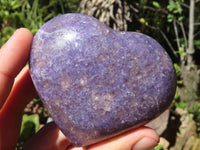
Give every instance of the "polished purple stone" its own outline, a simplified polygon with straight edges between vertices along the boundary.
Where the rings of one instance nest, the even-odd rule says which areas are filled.
[[[39,95],[55,122],[68,139],[76,146],[83,146],[92,144],[122,133],[126,131],[143,125],[159,115],[169,106],[174,96],[176,87],[176,76],[172,61],[160,44],[150,37],[140,33],[130,32],[118,32],[111,29],[93,17],[81,14],[65,14],[57,17],[49,21],[40,28],[34,37],[30,57],[30,71],[34,84]]]

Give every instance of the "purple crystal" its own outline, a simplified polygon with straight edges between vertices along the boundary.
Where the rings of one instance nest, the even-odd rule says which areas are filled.
[[[56,17],[44,24],[34,37],[30,57],[30,68],[32,79],[40,97],[57,125],[70,141],[76,146],[83,146],[95,143],[122,133],[126,131],[143,125],[159,115],[169,106],[175,93],[176,85],[176,76],[172,61],[164,49],[153,39],[140,33],[130,32],[118,32],[111,29],[93,17],[81,14],[67,14]]]

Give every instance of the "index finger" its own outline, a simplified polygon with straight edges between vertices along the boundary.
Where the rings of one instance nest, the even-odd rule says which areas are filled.
[[[1,109],[9,94],[11,90],[15,78],[20,71],[24,66],[26,63],[28,59],[31,45],[33,36],[31,32],[27,29],[23,28],[17,30],[2,48],[1,47],[0,54],[0,86],[0,109]]]

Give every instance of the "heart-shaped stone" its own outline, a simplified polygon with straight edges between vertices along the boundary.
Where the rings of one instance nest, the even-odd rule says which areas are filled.
[[[169,106],[174,96],[176,87],[176,76],[172,61],[164,49],[156,41],[149,37],[140,33],[128,32],[118,32],[111,29],[93,17],[81,14],[65,14],[57,17],[49,21],[40,28],[34,37],[30,57],[30,71],[35,86],[41,99],[57,125],[70,141],[76,146],[83,146],[95,143],[122,133],[126,131],[143,125],[159,115]]]

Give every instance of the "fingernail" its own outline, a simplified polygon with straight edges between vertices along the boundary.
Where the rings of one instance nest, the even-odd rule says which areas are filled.
[[[159,141],[157,141],[152,138],[148,137],[146,137],[142,138],[139,142],[136,143],[132,149],[133,150],[149,150],[155,147],[156,145],[157,147],[158,142]]]

